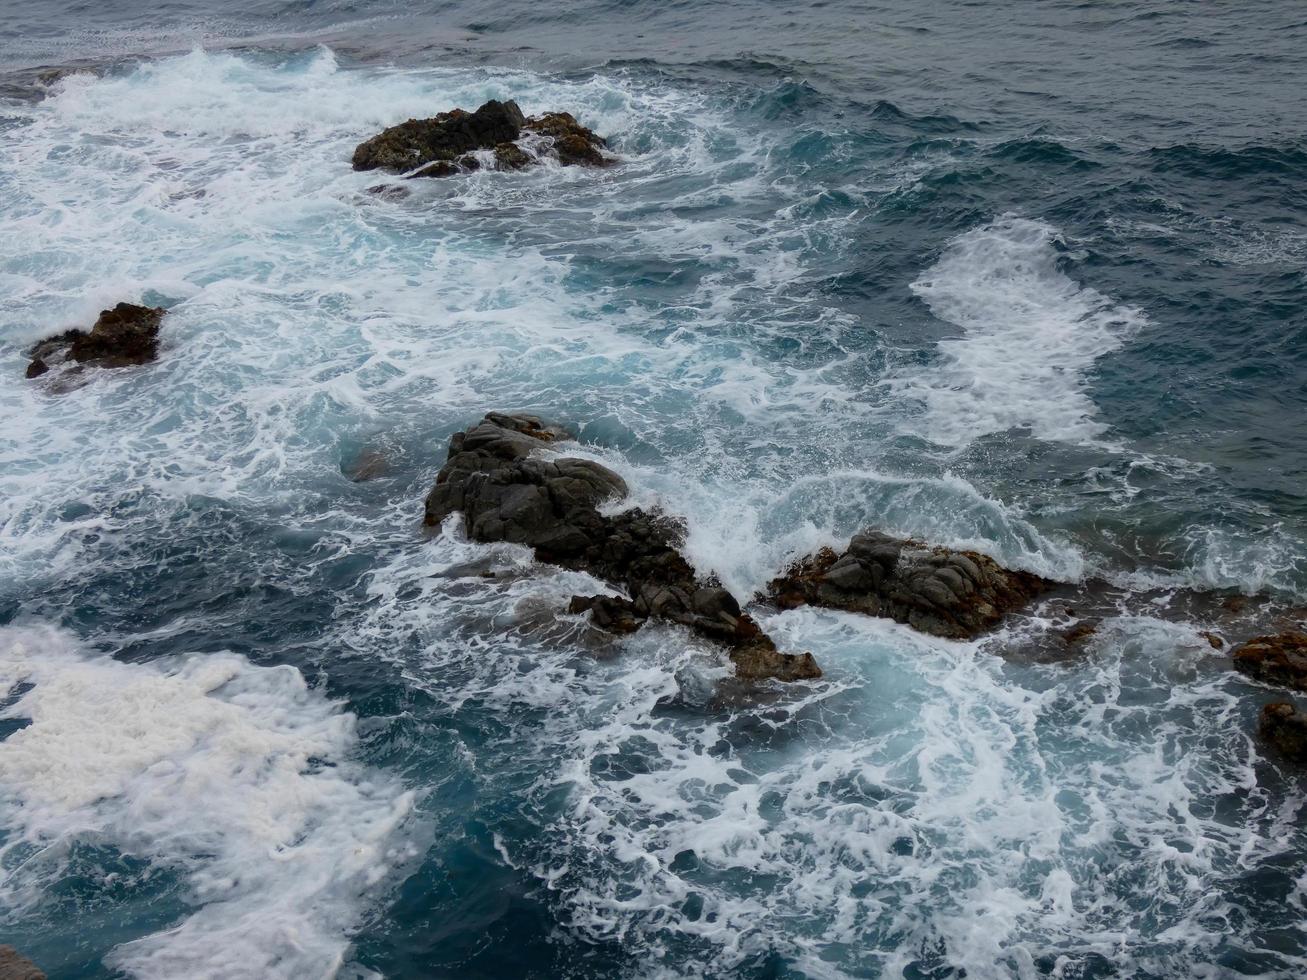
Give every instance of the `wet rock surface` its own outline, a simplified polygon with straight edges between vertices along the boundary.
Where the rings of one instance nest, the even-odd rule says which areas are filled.
[[[159,343],[158,336],[165,309],[120,303],[111,310],[104,310],[89,331],[74,329],[39,342],[28,353],[32,359],[26,370],[26,377],[30,379],[43,375],[59,364],[70,361],[76,364],[104,367],[119,367],[142,364],[157,359]]]
[[[46,980],[46,974],[41,970],[30,960],[20,954],[13,947],[6,945],[0,945],[0,980]]]
[[[1299,762],[1307,762],[1307,714],[1297,711],[1293,704],[1286,702],[1275,702],[1264,706],[1260,714],[1259,733],[1263,740],[1271,745],[1287,758]]]
[[[426,500],[424,523],[433,528],[458,511],[471,538],[482,542],[507,541],[532,547],[539,560],[589,573],[624,589],[630,598],[574,596],[570,610],[575,613],[588,611],[595,625],[617,632],[632,632],[650,618],[674,622],[727,646],[740,677],[797,680],[821,676],[812,655],[782,653],[726,589],[698,576],[679,550],[684,527],[671,517],[637,508],[614,514],[601,514],[599,506],[627,496],[627,486],[619,475],[591,460],[538,454],[569,438],[568,433],[533,416],[489,413],[481,423],[452,437],[447,460]]]
[[[996,626],[1007,614],[1023,607],[1053,584],[1033,574],[1004,568],[987,555],[927,547],[912,540],[896,538],[874,530],[856,534],[843,554],[827,548],[799,562],[770,584],[769,597],[784,609],[806,604],[890,618],[926,633],[947,638],[970,639]]]
[[[515,102],[490,100],[472,113],[458,108],[424,120],[412,119],[387,129],[356,147],[351,161],[355,171],[382,170],[414,177],[444,177],[485,169],[510,171],[522,169],[552,157],[563,165],[603,166],[610,162],[604,153],[605,141],[566,112],[549,113],[527,119]]]
[[[1232,655],[1234,666],[1241,671],[1259,680],[1307,691],[1307,634],[1299,632],[1288,632],[1256,637],[1236,647]]]

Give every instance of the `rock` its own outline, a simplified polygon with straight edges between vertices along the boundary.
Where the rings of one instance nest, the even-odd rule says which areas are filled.
[[[1297,761],[1307,761],[1307,714],[1299,713],[1293,704],[1286,702],[1267,703],[1263,708],[1260,716],[1259,733],[1262,738],[1277,749],[1287,758]]]
[[[568,613],[575,614],[589,611],[593,625],[610,632],[621,633],[633,633],[643,625],[647,618],[636,611],[635,603],[628,599],[617,597],[598,595],[589,597],[573,596],[568,607]]]
[[[385,453],[381,449],[373,447],[365,447],[351,460],[341,466],[342,473],[352,482],[358,483],[370,481],[388,475],[390,471],[390,463]]]
[[[1225,644],[1224,639],[1214,632],[1204,631],[1198,634],[1206,640],[1213,649],[1220,650],[1224,648]]]
[[[52,368],[48,360],[61,353],[66,360],[103,367],[118,367],[142,364],[156,359],[158,351],[158,336],[161,322],[166,310],[162,308],[150,308],[120,302],[115,308],[102,312],[90,331],[72,329],[38,343],[28,352],[32,360],[26,371],[26,378],[40,377]]]
[[[1232,653],[1235,668],[1266,683],[1279,684],[1307,691],[1307,635],[1295,631],[1273,635],[1256,637],[1242,644]]]
[[[601,514],[599,505],[627,496],[627,486],[619,475],[593,461],[543,454],[569,435],[533,416],[491,413],[479,424],[452,437],[447,458],[426,501],[424,523],[436,527],[454,513],[461,513],[468,535],[478,541],[508,541],[532,547],[538,559],[572,569],[582,570],[625,589],[630,598],[573,597],[572,612],[590,611],[594,625],[628,633],[652,618],[675,622],[729,647],[740,677],[790,680],[819,677],[821,673],[811,655],[782,654],[721,584],[699,578],[679,550],[684,527],[666,516],[637,508],[614,514]]]
[[[446,177],[482,169],[520,170],[551,155],[564,165],[605,166],[609,161],[603,152],[604,140],[578,122],[570,113],[559,112],[526,119],[515,102],[490,100],[472,113],[458,108],[424,120],[412,119],[387,129],[356,147],[351,161],[355,171],[379,169],[419,177]],[[479,151],[490,151],[489,159],[477,155]]]
[[[1097,620],[1082,620],[1060,634],[1063,640],[1069,645],[1081,642],[1096,633],[1099,624]]]
[[[0,945],[0,980],[46,980],[46,974],[31,961],[17,952],[13,947],[6,945]]]
[[[784,609],[806,604],[888,617],[926,633],[950,638],[969,639],[997,625],[1006,614],[1025,605],[1053,584],[1028,572],[1005,569],[989,557],[976,553],[926,547],[918,543],[869,530],[854,536],[843,555],[826,548],[797,563],[769,585],[769,597]]]

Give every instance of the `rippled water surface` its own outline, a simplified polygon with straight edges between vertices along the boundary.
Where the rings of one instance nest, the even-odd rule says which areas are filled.
[[[1202,632],[1238,637],[1299,621],[1307,594],[1307,108],[1307,13],[1296,3],[499,2],[114,2],[68,8],[0,1],[0,286],[0,837],[0,934],[58,978],[118,977],[1295,977],[1307,972],[1307,823],[1303,778],[1254,738],[1257,710],[1278,693],[1233,673]],[[690,559],[747,597],[793,558],[869,525],[986,553],[1074,587],[979,643],[944,642],[880,620],[809,609],[756,613],[786,649],[811,650],[826,671],[820,682],[750,689],[731,682],[724,652],[669,626],[614,640],[564,610],[588,577],[535,564],[523,549],[420,534],[421,502],[453,434],[490,409],[530,410],[578,426],[581,452],[621,472],[640,501],[686,517]],[[352,147],[387,124],[512,97],[529,113],[565,108],[608,138],[622,165],[413,182],[402,200],[367,193],[379,178],[349,169]],[[21,380],[29,344],[121,300],[168,306],[159,361],[67,388]],[[1073,594],[1096,604],[1099,630],[1078,653],[1041,657]]]

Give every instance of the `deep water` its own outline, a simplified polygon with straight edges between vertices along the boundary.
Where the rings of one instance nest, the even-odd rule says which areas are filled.
[[[1237,637],[1299,621],[1307,595],[1307,11],[1295,2],[768,2],[392,3],[389,0],[0,5],[0,909],[0,934],[57,978],[553,977],[1288,978],[1307,973],[1307,783],[1254,737],[1259,706],[1286,695],[1236,675],[1202,632]],[[1073,584],[1103,623],[1079,653],[1036,656],[1068,614],[1052,602],[976,644],[938,640],[883,621],[808,609],[757,614],[786,649],[813,651],[822,681],[749,690],[732,683],[724,652],[668,626],[614,640],[564,612],[571,594],[598,590],[584,575],[536,565],[522,549],[421,533],[422,500],[454,434],[491,409],[528,410],[579,426],[582,452],[621,472],[640,500],[686,517],[690,559],[747,597],[793,558],[869,525],[961,547]],[[400,201],[366,193],[379,178],[349,169],[352,147],[387,124],[512,97],[529,113],[564,108],[607,137],[622,165],[413,182]],[[21,379],[29,344],[121,300],[168,306],[160,360],[63,390]],[[383,461],[375,480],[351,480],[360,460]]]

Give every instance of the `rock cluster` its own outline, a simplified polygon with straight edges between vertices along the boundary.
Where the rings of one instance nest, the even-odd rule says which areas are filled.
[[[911,540],[897,538],[873,530],[855,535],[842,555],[827,548],[799,562],[770,584],[769,595],[783,609],[807,604],[891,618],[923,632],[947,638],[968,639],[996,626],[1007,613],[1020,608],[1053,584],[1028,572],[1006,569],[987,556],[976,553],[927,547]]]
[[[47,374],[56,358],[103,367],[118,367],[141,364],[155,359],[158,353],[160,325],[166,310],[119,302],[115,308],[102,312],[90,331],[73,329],[39,342],[28,352],[32,360],[25,371],[28,379]]]
[[[1246,674],[1268,683],[1279,684],[1307,691],[1307,635],[1295,632],[1256,637],[1242,644],[1234,650],[1232,656],[1235,667]]]
[[[633,632],[649,619],[672,621],[727,646],[739,677],[793,680],[819,677],[821,672],[810,654],[782,654],[729,592],[714,581],[701,579],[680,553],[683,527],[668,516],[635,508],[613,514],[600,513],[600,504],[627,496],[627,486],[619,475],[593,461],[539,453],[568,438],[567,433],[532,416],[489,413],[481,423],[452,437],[446,462],[426,500],[424,521],[436,527],[452,514],[461,512],[468,535],[478,541],[509,541],[532,547],[541,561],[588,572],[625,590],[630,599],[604,596],[574,597],[571,608],[574,612],[590,611],[593,624],[618,632]]]
[[[46,980],[46,974],[41,970],[30,960],[18,953],[13,947],[6,945],[0,945],[0,980]]]
[[[1262,709],[1260,719],[1259,732],[1262,738],[1281,752],[1286,758],[1307,763],[1307,714],[1298,712],[1293,704],[1286,702],[1276,702],[1265,705]]]
[[[424,120],[412,119],[387,129],[356,147],[352,159],[353,169],[362,171],[379,169],[416,177],[444,177],[481,169],[520,170],[550,155],[564,165],[604,166],[608,161],[603,152],[605,141],[564,111],[526,118],[515,102],[490,100],[472,113],[457,108]]]

